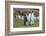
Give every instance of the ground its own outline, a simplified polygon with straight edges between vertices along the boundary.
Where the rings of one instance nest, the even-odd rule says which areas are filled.
[[[13,24],[14,28],[26,27],[30,27],[30,26],[24,26],[24,20],[19,19],[15,19],[15,17],[13,21],[14,23]],[[34,24],[32,24],[31,27],[37,27],[39,26],[39,20],[34,20]]]

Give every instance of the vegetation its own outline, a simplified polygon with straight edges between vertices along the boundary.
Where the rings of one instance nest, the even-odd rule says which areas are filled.
[[[25,27],[38,27],[39,25],[39,20],[37,19],[38,20],[34,20],[34,24],[33,24],[30,26],[24,26],[24,20],[18,19],[19,18],[15,19],[14,17],[14,24],[13,22],[14,26],[13,24],[14,28]]]

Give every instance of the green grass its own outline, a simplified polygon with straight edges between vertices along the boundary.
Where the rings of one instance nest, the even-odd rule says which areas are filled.
[[[34,24],[32,24],[32,27],[38,27],[39,25],[39,20],[34,20]]]
[[[26,27],[28,26],[24,26],[24,20],[19,19],[15,19],[14,17],[13,23],[14,21],[13,26],[14,28],[25,27]],[[33,27],[38,27],[39,25],[39,20],[34,20],[34,24],[30,25]]]
[[[18,19],[14,19],[14,27],[24,27],[24,20]]]

